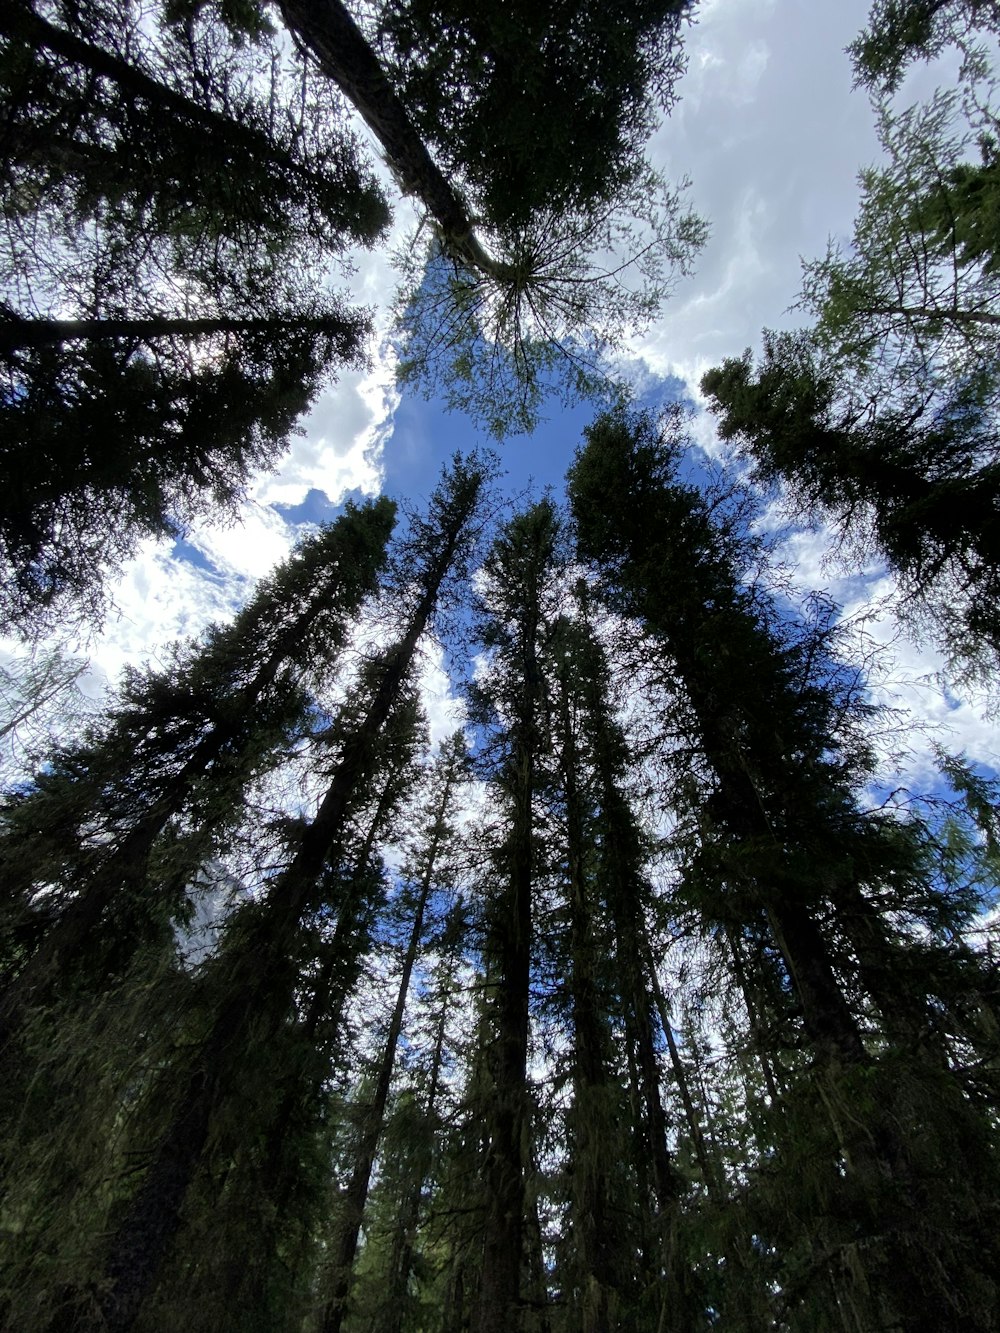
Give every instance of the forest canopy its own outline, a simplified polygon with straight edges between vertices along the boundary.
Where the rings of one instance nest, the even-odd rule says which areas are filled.
[[[0,746],[0,1327],[21,1333],[918,1333],[992,1333],[1000,1323],[999,775],[995,767],[917,732],[877,687],[893,639],[936,645],[940,688],[952,712],[995,706],[1000,637],[997,117],[990,57],[1000,18],[989,0],[877,0],[849,55],[880,157],[860,172],[855,225],[804,262],[795,320],[709,362],[697,344],[686,385],[657,372],[654,347],[717,219],[697,215],[672,167],[715,82],[745,119],[755,47],[729,68],[696,42],[691,0],[639,0],[622,10],[584,0],[166,0],[13,0],[0,16],[0,458]],[[132,660],[99,697],[84,653],[104,653],[132,577],[155,622],[154,569],[169,571],[186,632]],[[396,406],[395,427],[353,449],[376,480],[320,495],[321,430],[337,431],[344,477],[357,387]],[[807,557],[827,544],[846,586],[891,585],[892,607],[845,617]],[[517,449],[557,480],[520,488]],[[727,226],[726,292],[748,259]],[[705,23],[736,33],[739,6],[706,8]],[[394,243],[400,288],[372,281]],[[266,548],[226,568],[240,540]],[[740,229],[767,212],[741,201]],[[414,387],[454,413],[431,416]]]

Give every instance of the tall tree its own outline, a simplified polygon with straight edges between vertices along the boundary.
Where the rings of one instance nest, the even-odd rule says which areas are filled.
[[[473,214],[501,236],[530,226],[540,207],[564,212],[588,211],[643,173],[645,146],[659,110],[668,110],[676,94],[675,81],[683,66],[681,28],[694,7],[686,0],[654,0],[634,6],[626,19],[578,0],[569,6],[515,4],[473,7],[461,0],[390,0],[379,8],[377,35],[388,74],[415,127],[449,173],[470,191]],[[510,88],[518,87],[520,96],[512,103]]]
[[[171,233],[174,261],[205,284],[239,282],[239,274],[225,274],[222,259],[239,251],[259,265],[318,245],[337,254],[348,241],[371,243],[389,222],[386,204],[320,84],[301,84],[293,91],[274,47],[264,47],[265,28],[257,27],[258,47],[228,39],[224,26],[203,16],[172,25],[163,10],[153,12],[153,24],[140,24],[120,5],[98,3],[49,9],[18,0],[0,18],[4,46],[0,67],[8,112],[3,126],[4,166],[0,184],[16,218],[53,213],[52,224],[70,228],[89,218],[134,240]]]
[[[521,1327],[522,1274],[531,1105],[527,1079],[533,925],[532,904],[536,867],[534,802],[541,743],[542,674],[539,661],[540,641],[553,593],[552,578],[560,526],[553,502],[547,499],[512,520],[497,538],[484,564],[482,641],[493,653],[491,679],[474,697],[482,721],[504,719],[492,780],[508,814],[497,851],[485,924],[486,987],[483,1016],[484,1222],[482,1264],[475,1319],[476,1333],[494,1333]]]
[[[383,499],[346,512],[269,576],[231,626],[211,628],[203,643],[180,652],[171,670],[136,673],[127,681],[118,704],[87,742],[63,752],[37,779],[36,786],[8,804],[0,847],[9,898],[6,987],[0,1005],[8,1035],[25,1009],[54,982],[71,988],[84,958],[94,978],[127,966],[131,951],[148,935],[184,915],[186,886],[242,811],[243,795],[251,779],[282,753],[297,728],[305,729],[303,687],[315,686],[333,669],[364,599],[376,591],[394,521],[395,505]],[[101,941],[110,919],[118,922],[110,951]],[[39,904],[41,886],[50,887]]]
[[[322,1333],[340,1333],[348,1302],[355,1259],[371,1181],[372,1170],[384,1126],[393,1074],[413,972],[420,951],[431,895],[438,887],[448,838],[454,836],[450,826],[456,794],[467,759],[463,736],[459,732],[444,747],[435,771],[436,784],[417,862],[407,869],[406,878],[411,881],[412,923],[395,999],[375,1076],[371,1097],[362,1110],[353,1165],[340,1202],[328,1297],[322,1316]]]
[[[341,0],[308,6],[296,0],[282,0],[283,21],[354,105],[380,143],[403,189],[419,198],[435,229],[431,266],[412,273],[401,321],[404,374],[428,386],[442,383],[452,404],[479,415],[498,436],[534,422],[549,371],[560,370],[583,389],[604,381],[597,360],[632,328],[643,326],[654,316],[676,273],[684,273],[706,234],[704,226],[642,158],[634,126],[648,127],[653,85],[669,101],[675,59],[657,69],[650,54],[658,43],[675,54],[680,4],[651,4],[640,25],[608,24],[606,12],[553,14],[534,70],[516,64],[517,78],[533,89],[531,120],[567,124],[570,102],[559,85],[576,69],[577,40],[605,78],[596,95],[596,70],[586,74],[588,127],[575,149],[575,198],[563,175],[559,198],[547,193],[549,181],[518,172],[509,155],[537,157],[532,143],[499,129],[510,117],[492,122],[501,138],[486,157],[461,109],[475,88],[495,96],[506,81],[449,79],[430,114],[451,155],[449,176],[429,153],[419,109],[435,76],[417,86],[422,62],[433,68],[456,57],[455,26],[465,28],[460,45],[468,65],[492,66],[511,41],[501,35],[514,16],[482,10],[479,22],[459,7],[443,27],[438,11],[388,11],[386,28],[404,59],[386,66]],[[505,182],[514,174],[519,185],[512,191]],[[482,217],[485,241],[476,228]]]
[[[326,903],[325,869],[339,856],[348,815],[364,784],[370,782],[379,740],[411,674],[419,642],[430,622],[444,581],[461,572],[472,551],[485,476],[481,460],[456,460],[432,497],[427,518],[413,521],[409,538],[402,634],[382,655],[378,681],[366,712],[346,738],[315,815],[295,839],[288,862],[271,884],[264,904],[239,924],[238,946],[221,952],[218,965],[221,987],[202,1038],[192,1051],[188,1074],[171,1119],[151,1154],[148,1168],[109,1238],[96,1325],[123,1332],[134,1326],[179,1224],[184,1200],[207,1147],[214,1116],[238,1104],[246,1063],[261,1042],[284,1026],[294,1002],[294,957],[305,920]]]
[[[371,243],[386,225],[387,211],[350,138],[338,134],[328,96],[303,83],[294,101],[278,49],[227,40],[224,25],[192,18],[181,29],[153,14],[155,33],[126,8],[113,3],[61,7],[57,15],[18,0],[0,22],[0,76],[10,101],[2,133],[7,154],[0,181],[7,220],[0,255],[5,291],[0,323],[0,414],[13,493],[0,534],[0,555],[7,573],[0,613],[6,623],[33,627],[57,601],[60,613],[101,614],[99,564],[129,556],[140,536],[173,532],[200,509],[234,503],[253,469],[273,466],[299,416],[339,364],[357,364],[368,322],[322,292],[316,275],[351,242]]]
[[[955,668],[988,681],[1000,649],[1000,627],[993,613],[1000,549],[997,542],[999,455],[995,409],[975,379],[942,394],[924,386],[915,402],[872,410],[844,378],[836,359],[826,358],[808,335],[764,335],[764,358],[754,374],[750,352],[705,374],[701,384],[719,418],[720,435],[737,441],[750,452],[763,482],[787,481],[799,511],[837,523],[848,551],[876,551],[897,570],[910,615],[929,620]]]
[[[552,675],[554,797],[562,813],[564,851],[560,857],[566,900],[562,948],[554,941],[556,975],[563,975],[572,1041],[571,1076],[574,1095],[566,1126],[567,1182],[573,1225],[564,1242],[566,1258],[557,1276],[565,1285],[565,1298],[578,1325],[593,1332],[654,1318],[661,1329],[688,1329],[693,1318],[679,1235],[680,1180],[671,1158],[654,1028],[650,980],[641,952],[646,887],[642,875],[641,841],[625,792],[628,776],[624,742],[612,716],[610,678],[605,655],[587,621],[585,598],[574,620],[564,614],[552,625],[546,655]],[[598,946],[606,935],[611,947]]]
[[[234,508],[254,470],[274,465],[297,422],[337,366],[360,364],[367,321],[330,303],[316,302],[262,316],[267,297],[253,318],[44,321],[9,320],[0,327],[0,414],[11,494],[0,527],[0,559],[5,573],[0,623],[33,630],[57,617],[100,619],[105,605],[102,567],[121,565],[143,537],[179,534],[194,515],[215,507]]]
[[[244,1064],[237,1092],[217,1107],[204,1157],[190,1185],[179,1230],[141,1317],[142,1327],[177,1319],[193,1330],[296,1330],[314,1305],[326,1257],[326,1218],[330,1209],[331,1162],[359,1094],[357,1071],[367,1062],[367,1030],[356,1031],[357,1010],[370,1002],[371,976],[378,963],[390,878],[381,850],[397,840],[401,807],[411,792],[428,741],[421,711],[412,690],[406,689],[378,738],[372,773],[353,796],[339,850],[322,875],[322,906],[305,916],[287,950],[290,973],[272,967],[270,981],[261,979],[260,1016],[274,1024],[266,1062],[249,1049],[237,1056]],[[219,946],[233,966],[247,942],[260,951],[252,924],[234,917]],[[380,683],[377,669],[358,690],[348,716],[334,720],[337,735],[348,737]],[[267,1017],[270,984],[276,999],[290,977],[295,997],[283,1021]],[[184,1062],[166,1081],[165,1097],[175,1094]],[[202,1012],[214,1007],[211,989],[201,997]]]
[[[712,772],[715,789],[700,798],[703,830],[693,866],[701,910],[735,926],[758,924],[766,930],[797,1000],[815,1068],[801,1087],[827,1098],[833,1149],[825,1188],[834,1188],[837,1158],[843,1158],[861,1232],[872,1237],[865,1284],[849,1298],[869,1311],[867,1318],[896,1320],[905,1328],[920,1328],[929,1308],[946,1324],[959,1308],[971,1327],[989,1327],[996,1302],[976,1256],[982,1203],[967,1187],[971,1162],[964,1160],[964,1132],[982,1153],[990,1130],[973,1113],[962,1133],[940,1120],[936,1100],[942,1097],[963,1122],[962,1093],[951,1071],[941,1071],[934,1056],[926,973],[908,966],[920,951],[894,938],[871,901],[898,875],[919,885],[921,869],[906,831],[861,811],[851,790],[857,763],[835,735],[836,691],[808,676],[796,679],[798,651],[783,644],[774,614],[739,585],[734,565],[739,549],[739,521],[713,522],[707,501],[676,479],[679,438],[662,435],[648,418],[600,419],[573,467],[570,486],[582,553],[599,564],[604,587],[616,610],[640,618],[682,683],[699,747]],[[854,953],[859,982],[881,1012],[890,1047],[880,1060],[868,1049],[856,1000],[843,978],[839,943],[831,925]],[[950,1160],[947,1215],[935,1214],[932,1252],[949,1273],[939,1279],[928,1272],[927,1241],[901,1221],[919,1200],[924,1208],[943,1160]],[[926,1137],[920,1150],[899,1127],[917,1118]],[[929,1057],[913,1039],[913,1023],[928,1034]],[[886,1106],[868,1103],[865,1084],[879,1088]],[[883,1209],[898,1217],[898,1232],[884,1232]],[[956,1301],[955,1289],[976,1289],[967,1301]],[[993,1149],[980,1166],[993,1178]]]
[[[145,1083],[138,1070],[172,1065],[171,1048],[189,1021],[193,987],[187,970],[211,953],[213,926],[235,886],[233,837],[259,804],[259,784],[315,726],[314,692],[334,669],[364,600],[376,590],[396,507],[384,499],[348,511],[266,580],[232,626],[212,628],[199,645],[178,650],[172,668],[134,673],[120,692],[116,707],[82,743],[57,753],[34,786],[8,801],[2,843],[5,872],[2,1125],[8,1206],[26,1217],[5,1275],[3,1301],[11,1300],[15,1324],[38,1299],[39,1284],[54,1297],[86,1273],[86,1251],[72,1234],[74,1212],[84,1230],[99,1229],[120,1186],[121,1145]],[[258,857],[267,856],[268,830],[257,822]],[[61,1211],[46,1204],[62,1190],[66,1199]]]

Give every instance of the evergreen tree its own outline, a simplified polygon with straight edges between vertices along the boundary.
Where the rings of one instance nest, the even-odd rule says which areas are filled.
[[[954,664],[988,680],[1000,648],[1000,628],[993,613],[1000,548],[997,543],[997,480],[1000,475],[995,414],[974,380],[941,395],[922,393],[920,402],[875,413],[862,407],[853,392],[846,393],[836,363],[825,359],[807,335],[765,335],[763,360],[754,376],[749,353],[705,374],[701,384],[719,418],[720,435],[743,443],[753,456],[762,481],[787,480],[800,511],[836,522],[849,549],[865,552],[873,547],[900,575],[903,592],[909,603],[930,616]]]
[[[347,512],[275,572],[230,627],[211,629],[202,644],[178,651],[172,669],[134,674],[123,687],[116,707],[83,743],[57,754],[33,787],[8,801],[3,840],[5,875],[5,988],[3,992],[3,1120],[8,1207],[31,1218],[21,1226],[15,1260],[5,1273],[4,1296],[20,1321],[38,1299],[37,1282],[53,1296],[78,1277],[79,1241],[72,1234],[74,1212],[85,1232],[98,1229],[122,1170],[121,1140],[143,1086],[136,1070],[163,1063],[191,1004],[190,981],[178,953],[178,931],[233,885],[222,868],[256,779],[277,765],[312,725],[310,695],[336,663],[363,600],[375,591],[394,517],[393,503],[381,500]],[[48,1199],[60,1188],[68,1192],[62,1210],[49,1211]]]
[[[0,606],[1,623],[33,629],[46,624],[56,615],[100,619],[103,605],[102,566],[116,566],[133,553],[140,537],[179,535],[188,519],[212,506],[234,507],[254,470],[274,465],[296,424],[335,366],[358,364],[367,322],[328,303],[312,303],[254,319],[29,321],[10,319],[0,329],[0,420],[4,425],[4,457],[12,492],[0,528],[0,556],[6,576]]]
[[[300,86],[294,99],[285,74],[263,45],[265,27],[257,27],[258,47],[230,39],[223,25],[204,15],[170,23],[164,9],[153,12],[153,24],[139,24],[126,7],[107,2],[57,6],[49,18],[34,4],[18,0],[0,18],[4,104],[2,189],[15,218],[51,217],[53,226],[69,229],[91,218],[136,244],[170,235],[175,263],[211,286],[239,281],[238,273],[226,273],[223,261],[241,253],[252,268],[303,252],[304,245],[338,253],[348,241],[371,243],[388,224],[388,211],[351,138],[336,123],[336,109],[316,81]],[[275,116],[274,100],[284,94],[284,116]]]
[[[449,1195],[452,1138],[450,1126],[461,1115],[451,1083],[463,1045],[453,1026],[463,1020],[467,998],[463,978],[470,940],[469,906],[460,892],[437,927],[421,960],[422,977],[413,1018],[406,1074],[387,1117],[369,1215],[365,1220],[366,1242],[356,1267],[351,1328],[371,1326],[380,1333],[407,1333],[438,1317],[448,1321],[454,1248],[462,1244],[457,1236],[469,1181],[460,1179],[454,1198]],[[458,845],[459,863],[448,868],[463,873],[463,851]]]
[[[539,660],[540,642],[553,593],[551,585],[560,524],[552,500],[545,500],[512,520],[500,534],[486,559],[482,642],[493,651],[493,677],[474,699],[482,720],[504,719],[493,763],[493,783],[508,812],[496,855],[489,901],[485,907],[482,1106],[483,1128],[483,1223],[482,1256],[474,1325],[478,1333],[494,1333],[520,1327],[525,1236],[527,1156],[532,1110],[527,1078],[533,926],[532,903],[536,870],[535,794],[542,739],[543,682]]]
[[[215,1108],[207,1148],[190,1186],[178,1232],[136,1327],[154,1329],[169,1319],[180,1320],[193,1330],[297,1329],[316,1305],[330,1202],[331,1158],[358,1091],[359,1041],[350,1017],[357,993],[365,991],[390,881],[378,847],[395,838],[394,828],[427,744],[421,711],[410,691],[405,689],[376,743],[371,781],[362,782],[352,799],[340,848],[321,877],[323,904],[305,915],[285,952],[289,970],[272,965],[269,979],[259,978],[260,1020],[272,1024],[265,1061],[253,1047],[233,1053],[243,1066],[239,1083]],[[205,990],[191,1014],[198,1022],[209,1016],[234,967],[249,965],[241,953],[248,945],[260,956],[259,922],[236,915],[220,941],[219,971],[204,973]],[[290,981],[295,996],[283,1020],[266,1009]],[[337,734],[346,738],[365,710],[362,706],[336,722]],[[377,669],[360,693],[362,703],[379,689]],[[183,1064],[168,1077],[165,1094],[174,1095]],[[277,903],[268,908],[272,925],[281,915]]]
[[[275,1037],[285,1026],[295,998],[295,963],[304,924],[326,904],[338,878],[327,873],[339,861],[350,812],[374,774],[380,737],[404,694],[420,639],[428,627],[445,580],[460,573],[471,552],[485,475],[480,462],[457,459],[432,498],[427,519],[412,522],[409,539],[403,632],[382,655],[368,709],[345,738],[315,815],[294,839],[286,865],[273,879],[261,907],[247,910],[234,925],[236,942],[222,950],[211,978],[216,988],[203,1034],[193,1048],[171,1118],[151,1152],[146,1172],[109,1236],[94,1325],[123,1331],[135,1325],[178,1227],[185,1199],[209,1144],[216,1115],[238,1116],[241,1088],[258,1045]]]
[[[304,688],[316,685],[332,670],[363,600],[375,592],[394,518],[392,502],[380,500],[347,511],[268,578],[231,626],[211,628],[203,643],[180,652],[170,670],[136,673],[128,678],[117,705],[86,742],[59,754],[30,788],[7,803],[1,847],[7,894],[6,988],[0,1006],[9,1032],[25,1009],[54,982],[70,989],[82,963],[93,979],[127,966],[132,949],[185,914],[187,886],[242,813],[243,795],[253,775],[273,763],[296,732],[306,729]],[[109,949],[102,939],[110,919],[116,922]]]
[[[549,372],[560,372],[579,390],[591,392],[607,384],[599,356],[654,316],[677,273],[684,273],[706,236],[705,226],[641,157],[638,128],[648,129],[653,83],[668,101],[676,66],[677,19],[683,5],[652,4],[639,27],[607,24],[605,13],[552,15],[536,68],[523,73],[531,120],[575,121],[580,108],[561,94],[558,75],[577,68],[573,53],[583,25],[588,29],[582,43],[608,79],[608,97],[593,96],[593,75],[586,74],[588,123],[574,157],[575,199],[562,178],[558,198],[509,160],[538,156],[533,144],[502,133],[495,119],[484,137],[495,141],[487,157],[462,109],[482,81],[447,80],[430,115],[456,169],[449,177],[430,153],[419,108],[429,86],[418,70],[455,57],[454,24],[442,30],[437,12],[395,11],[387,21],[403,61],[386,66],[341,0],[310,5],[284,0],[280,11],[289,29],[354,105],[382,147],[403,191],[418,197],[435,229],[430,266],[410,274],[400,326],[405,346],[402,374],[425,387],[443,386],[452,405],[473,413],[497,435],[534,424]],[[454,18],[466,28],[461,48],[472,63],[494,64],[508,43],[502,34],[512,15],[476,10],[479,23],[458,11]],[[660,41],[671,54],[665,70],[655,71],[649,54]],[[609,275],[603,264],[609,250],[629,256]]]
[[[611,714],[608,664],[581,607],[579,621],[563,617],[554,625],[548,652],[552,673],[557,799],[562,807],[565,844],[565,959],[557,941],[557,975],[565,974],[572,1047],[573,1104],[567,1118],[565,1146],[571,1219],[564,1270],[559,1269],[569,1316],[566,1326],[598,1331],[646,1319],[664,1329],[692,1328],[687,1279],[678,1246],[678,1210],[682,1186],[670,1157],[661,1079],[655,1043],[649,975],[640,954],[645,898],[640,839],[624,790],[628,780],[623,742]],[[598,940],[606,936],[614,942],[602,961]],[[625,1045],[624,1068],[615,1046]]]
[[[797,1002],[813,1068],[785,1100],[801,1116],[804,1099],[819,1093],[833,1136],[824,1191],[845,1189],[858,1231],[840,1238],[841,1262],[861,1243],[869,1247],[860,1291],[841,1273],[851,1305],[906,1328],[924,1327],[928,1309],[943,1326],[961,1314],[971,1328],[987,1328],[994,1318],[996,1296],[979,1258],[981,1211],[995,1171],[989,1126],[965,1109],[958,1079],[937,1061],[927,975],[918,946],[895,938],[875,906],[885,885],[906,902],[906,885],[921,885],[920,852],[906,829],[858,809],[851,789],[858,765],[835,735],[836,692],[809,675],[797,678],[799,652],[782,642],[775,616],[739,586],[734,564],[739,552],[739,522],[717,525],[704,498],[676,480],[677,437],[664,438],[647,418],[599,420],[570,477],[582,553],[599,563],[604,587],[617,610],[640,618],[682,684],[699,747],[713,774],[713,789],[700,798],[702,833],[689,882],[700,912],[742,930],[749,926],[765,930]],[[842,939],[853,953],[857,980],[880,1012],[884,1055],[870,1050],[856,998],[843,979]],[[829,1218],[814,1195],[811,1211],[817,1245],[830,1246]],[[941,1169],[949,1163],[946,1209],[929,1211],[942,1190]],[[980,1171],[985,1193],[967,1187],[973,1169]],[[846,1163],[845,1185],[837,1187],[837,1159]],[[922,1212],[919,1228],[905,1221],[915,1207]]]
[[[31,629],[67,614],[101,618],[101,563],[119,564],[143,536],[175,533],[196,513],[214,505],[233,506],[253,470],[273,466],[297,420],[339,364],[357,364],[369,322],[319,290],[316,273],[352,241],[374,241],[388,220],[384,204],[350,143],[332,125],[329,101],[306,91],[278,117],[277,100],[290,92],[277,53],[226,39],[223,25],[192,19],[180,30],[154,15],[155,36],[127,7],[101,3],[63,7],[60,26],[24,0],[17,0],[0,25],[0,79],[10,98],[1,136],[8,151],[0,183],[7,222],[0,258],[5,287],[0,323],[0,406],[10,497],[0,532],[0,558],[5,568],[1,622]]]
[[[439,862],[445,855],[455,791],[467,760],[460,732],[445,746],[437,766],[435,789],[418,861],[406,875],[415,884],[411,928],[395,1000],[376,1073],[370,1100],[363,1108],[352,1170],[340,1202],[328,1297],[322,1316],[322,1333],[340,1333],[351,1287],[351,1278],[377,1150],[383,1132],[392,1078],[413,972],[419,954],[431,893],[437,888],[440,876]]]
[[[626,20],[581,2],[570,6],[509,4],[472,7],[465,3],[394,0],[380,7],[378,36],[388,75],[418,132],[453,178],[461,180],[472,197],[472,211],[493,231],[505,235],[530,226],[538,210],[589,211],[645,171],[644,149],[658,109],[669,109],[675,95],[674,81],[682,69],[681,26],[693,8],[684,0],[659,0],[633,7]],[[516,101],[509,96],[512,86],[520,91]]]

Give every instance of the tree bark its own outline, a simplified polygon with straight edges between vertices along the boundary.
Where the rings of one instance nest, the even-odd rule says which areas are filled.
[[[290,31],[315,58],[321,70],[338,85],[362,117],[381,146],[405,194],[416,196],[434,220],[445,253],[464,265],[487,276],[502,276],[503,269],[483,249],[464,201],[433,160],[411,122],[405,108],[386,77],[376,55],[341,0],[280,0],[279,8]]]

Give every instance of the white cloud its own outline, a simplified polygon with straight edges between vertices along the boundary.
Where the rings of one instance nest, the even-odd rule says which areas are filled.
[[[157,650],[166,644],[201,633],[214,620],[229,620],[250,589],[249,581],[230,570],[225,576],[202,570],[187,560],[173,559],[169,542],[146,541],[135,558],[128,563],[113,589],[114,608],[107,618],[103,632],[86,644],[94,678],[114,682],[125,665],[136,665],[151,657],[155,662]]]
[[[372,371],[346,373],[332,390],[323,395],[303,423],[301,435],[294,437],[288,454],[277,472],[261,477],[253,488],[254,498],[263,504],[295,505],[303,502],[311,489],[323,491],[332,503],[338,503],[348,491],[359,490],[367,494],[377,494],[382,483],[381,451],[392,433],[392,414],[399,400],[393,382],[394,364],[385,350]]]
[[[446,669],[444,652],[440,644],[434,641],[427,641],[421,650],[419,684],[421,701],[428,717],[432,745],[436,748],[459,728],[465,726],[467,721],[464,700],[458,696]]]
[[[197,522],[187,537],[188,543],[204,555],[223,577],[259,578],[288,556],[294,543],[294,532],[274,509],[251,501],[243,506],[235,521],[221,523]]]
[[[877,156],[878,146],[866,97],[851,91],[851,69],[843,49],[867,19],[868,0],[848,0],[835,6],[782,3],[761,4],[740,1],[705,5],[687,36],[689,67],[680,87],[682,101],[654,139],[653,158],[671,177],[690,176],[693,206],[709,220],[713,231],[695,273],[666,308],[661,321],[636,349],[658,372],[678,375],[694,387],[705,368],[758,343],[761,327],[787,327],[798,322],[788,311],[800,287],[800,257],[822,254],[829,233],[849,230],[857,202],[856,171]]]

